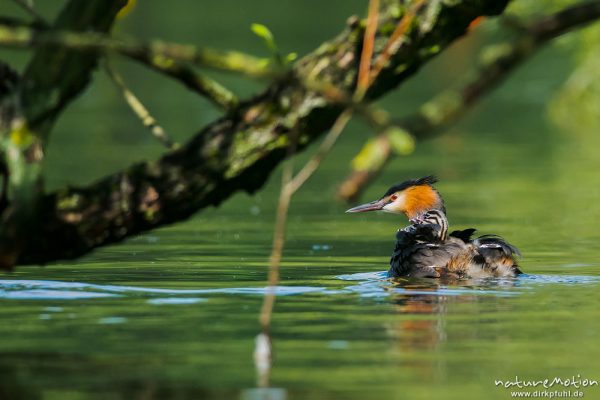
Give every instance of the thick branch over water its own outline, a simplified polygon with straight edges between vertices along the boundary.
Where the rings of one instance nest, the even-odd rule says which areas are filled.
[[[287,155],[291,132],[299,132],[298,148],[303,148],[320,137],[333,123],[345,108],[308,89],[301,82],[306,79],[316,80],[333,85],[347,93],[353,93],[356,80],[363,33],[360,23],[354,22],[338,37],[326,43],[297,63],[292,72],[275,83],[260,96],[243,102],[235,111],[205,127],[182,148],[167,154],[159,160],[137,164],[84,188],[69,188],[47,195],[40,204],[43,224],[31,237],[17,261],[22,264],[41,263],[82,255],[96,247],[121,240],[128,236],[186,218],[204,207],[219,204],[236,191],[254,192],[262,186],[274,168]],[[464,33],[471,22],[480,15],[494,15],[502,11],[507,1],[464,0],[451,2],[430,2],[419,11],[400,46],[381,71],[364,98],[371,100],[391,90],[414,73],[427,61]],[[403,10],[399,2],[386,2],[376,40],[374,59],[378,55],[402,16]]]

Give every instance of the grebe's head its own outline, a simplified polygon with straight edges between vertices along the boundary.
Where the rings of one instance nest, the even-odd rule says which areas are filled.
[[[345,211],[350,213],[380,210],[391,213],[404,213],[409,219],[413,219],[429,210],[436,209],[442,210],[445,214],[445,209],[443,201],[440,194],[432,185],[437,182],[437,178],[433,176],[427,176],[422,178],[406,181],[395,185],[389,188],[385,194],[378,200],[355,207]]]

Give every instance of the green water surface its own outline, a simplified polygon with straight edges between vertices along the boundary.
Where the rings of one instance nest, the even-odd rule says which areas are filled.
[[[260,392],[253,356],[270,252],[280,173],[276,171],[264,190],[252,197],[239,193],[217,209],[204,210],[189,221],[134,237],[123,243],[98,250],[80,260],[41,267],[24,267],[0,277],[0,399],[343,399],[509,399],[513,390],[495,386],[495,380],[538,380],[577,377],[600,380],[600,231],[599,136],[594,132],[560,132],[546,120],[546,103],[572,67],[565,49],[549,49],[541,53],[444,136],[419,145],[414,155],[394,160],[365,195],[364,201],[376,198],[393,182],[434,173],[438,176],[452,226],[503,235],[522,250],[524,277],[512,280],[441,285],[435,282],[410,282],[395,286],[383,280],[396,229],[406,223],[401,217],[376,214],[347,215],[333,195],[359,145],[371,134],[362,122],[353,123],[317,173],[293,199],[271,331],[274,352],[267,390]],[[116,28],[121,33],[265,53],[260,41],[249,33],[250,22],[263,22],[271,27],[285,51],[306,52],[341,29],[348,14],[364,12],[366,1],[244,2],[231,1],[174,4],[169,17],[156,1],[141,5]],[[56,127],[48,153],[47,186],[51,189],[70,184],[83,184],[137,160],[157,156],[162,150],[128,111],[106,78],[97,74],[97,81],[65,114]],[[181,141],[219,114],[207,103],[157,75],[129,63],[118,63],[128,81],[169,131]],[[404,115],[440,88],[452,83],[477,42],[464,40],[445,60],[437,60],[409,84],[383,102],[393,114]],[[260,85],[225,76],[226,81],[242,93],[254,93]],[[599,386],[578,389],[589,399],[600,398]],[[4,56],[22,63],[26,53],[6,52]]]

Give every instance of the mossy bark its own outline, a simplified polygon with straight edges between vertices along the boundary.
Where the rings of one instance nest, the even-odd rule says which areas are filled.
[[[137,164],[83,188],[67,188],[45,196],[40,203],[40,225],[30,236],[17,261],[21,264],[43,263],[82,255],[99,246],[119,241],[134,234],[185,219],[202,208],[218,205],[233,193],[241,190],[251,193],[261,188],[277,164],[286,157],[293,132],[299,137],[298,151],[306,147],[328,129],[343,110],[343,105],[332,103],[318,93],[307,89],[303,81],[308,80],[331,84],[348,93],[353,92],[357,74],[363,28],[359,19],[351,19],[345,31],[296,63],[290,73],[273,84],[261,95],[241,103],[238,108],[203,129],[181,148],[165,155],[159,160]],[[365,99],[372,100],[391,90],[416,72],[423,64],[465,33],[470,23],[479,16],[499,14],[508,1],[455,0],[450,1],[430,1],[418,14],[408,31],[400,50],[394,54],[367,93]],[[402,1],[386,1],[382,11],[380,28],[377,36],[375,50],[380,52],[394,27],[406,11]]]
[[[0,214],[0,268],[11,268],[29,246],[29,237],[37,236],[46,221],[38,213],[42,205],[43,184],[42,167],[45,147],[53,124],[66,105],[87,86],[99,55],[94,52],[83,53],[58,46],[45,45],[37,48],[23,74],[10,87],[3,82],[0,86],[4,88],[0,101],[0,162],[5,173]],[[60,30],[105,32],[110,28],[119,9],[125,4],[125,0],[70,0],[64,7],[50,28]]]

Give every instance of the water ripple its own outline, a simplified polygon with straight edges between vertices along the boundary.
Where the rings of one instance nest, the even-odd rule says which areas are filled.
[[[206,294],[232,294],[263,295],[270,289],[266,287],[251,287],[204,289],[184,289],[152,288],[132,286],[106,285],[77,282],[52,281],[47,280],[0,280],[0,299],[39,300],[55,299],[66,300],[119,297],[128,296],[161,296],[153,300],[149,304],[181,304],[185,302],[190,303],[190,298],[164,297],[167,296],[176,296]],[[278,296],[283,296],[313,293],[337,293],[337,291],[331,291],[323,287],[299,286],[276,286],[273,293]],[[200,302],[205,299],[194,298],[194,303]]]
[[[351,285],[335,290],[326,287],[310,286],[277,286],[273,288],[275,296],[283,296],[313,294],[325,294],[329,295],[354,293],[362,297],[373,298],[385,297],[393,294],[412,295],[445,296],[477,295],[514,296],[543,285],[587,285],[600,283],[600,276],[548,275],[523,275],[517,278],[490,279],[447,282],[429,280],[390,282],[385,271],[340,275],[334,278],[339,280],[353,282]],[[264,295],[270,289],[266,287],[241,287],[202,289],[179,289],[93,284],[89,283],[43,280],[0,280],[0,299],[23,300],[67,300],[133,297],[150,297],[149,304],[195,304],[208,300],[196,295],[224,294],[237,295]]]
[[[543,285],[553,284],[570,285],[600,284],[600,276],[547,275],[524,274],[516,278],[491,278],[472,280],[455,280],[448,282],[428,279],[414,280],[400,280],[394,283],[388,279],[386,271],[349,274],[339,276],[335,278],[346,281],[358,281],[358,283],[344,288],[363,297],[375,298],[380,297],[386,297],[392,294],[411,295],[444,296],[485,295],[492,295],[501,297],[514,296]]]
[[[110,293],[63,290],[56,290],[52,288],[15,290],[10,289],[8,290],[3,289],[0,283],[0,299],[27,300],[31,299],[36,300],[46,300],[50,299],[65,300],[88,299],[114,297],[119,297],[118,295]]]

